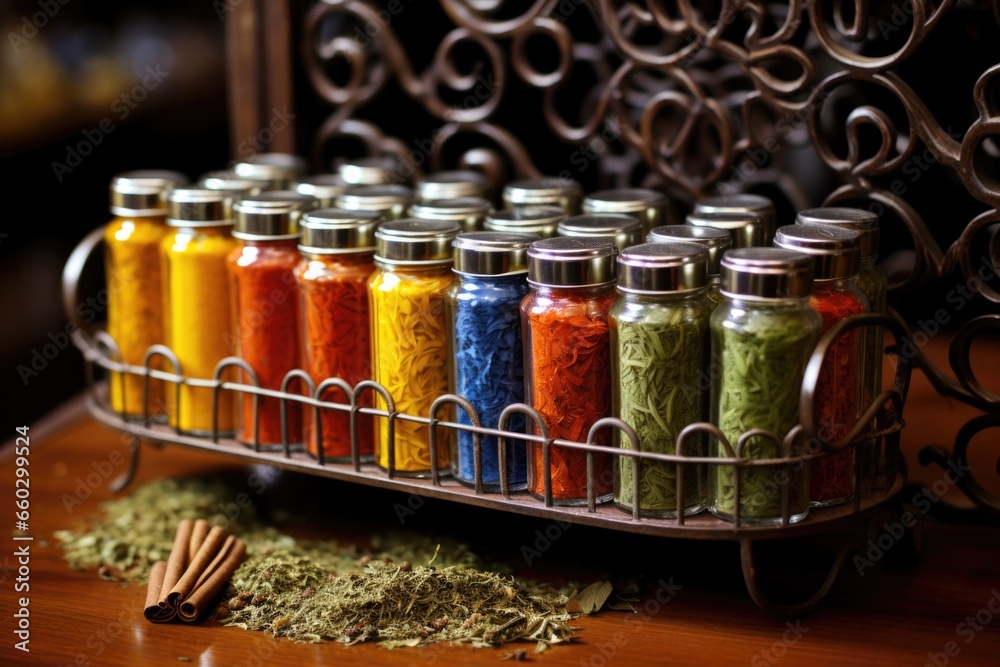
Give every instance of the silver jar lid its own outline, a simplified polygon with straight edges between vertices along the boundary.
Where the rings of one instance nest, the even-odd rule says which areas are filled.
[[[301,239],[298,247],[301,252],[312,254],[338,254],[362,252],[371,252],[375,250],[375,232],[383,217],[377,212],[352,211],[332,208],[326,208],[305,213],[301,220]]]
[[[857,232],[828,225],[787,225],[778,229],[774,241],[775,246],[808,254],[814,259],[814,279],[823,280],[843,278],[856,275],[860,267],[860,236]]]
[[[584,213],[625,213],[632,214],[639,218],[644,232],[648,232],[651,228],[669,223],[670,205],[668,198],[662,193],[654,190],[641,188],[621,188],[598,191],[590,194],[584,199],[583,206]]]
[[[304,159],[296,155],[285,153],[260,153],[234,165],[235,176],[269,181],[274,188],[288,188],[294,180],[306,173],[308,169]]]
[[[500,276],[527,273],[527,250],[533,242],[539,240],[538,235],[529,233],[473,232],[459,234],[452,243],[454,250],[454,263],[453,270],[457,273],[476,276]]]
[[[688,225],[718,229],[723,230],[730,234],[734,248],[754,247],[767,247],[765,240],[767,236],[765,219],[756,213],[748,212],[731,212],[693,212],[687,216],[686,221]]]
[[[271,188],[271,182],[267,180],[236,176],[234,172],[222,170],[207,173],[200,178],[200,186],[211,190],[223,190],[236,193],[242,196],[251,196],[256,195]]]
[[[856,232],[861,236],[860,245],[861,258],[877,257],[880,234],[878,224],[878,217],[874,212],[863,209],[847,207],[823,207],[803,210],[799,212],[796,219],[796,224],[804,225],[827,224]]]
[[[122,216],[137,215],[142,216],[165,215],[168,209],[165,195],[168,190],[188,184],[188,178],[179,172],[166,170],[135,170],[116,175],[112,178],[110,186],[110,210],[115,215]]]
[[[404,180],[400,174],[400,161],[396,158],[385,156],[376,156],[353,159],[340,165],[338,169],[338,173],[348,185],[356,186],[367,185],[378,185],[399,183]]]
[[[585,237],[608,238],[612,239],[619,251],[642,242],[642,233],[640,221],[635,216],[624,214],[603,214],[599,215],[582,215],[568,218],[559,223],[557,230],[559,236],[570,237]]]
[[[516,208],[493,212],[488,214],[484,222],[484,227],[487,231],[536,233],[543,239],[556,236],[559,223],[567,217],[564,210],[556,206],[533,206],[525,208]]]
[[[689,225],[666,225],[652,229],[647,236],[647,242],[654,243],[693,243],[705,247],[708,254],[708,263],[707,270],[709,275],[719,275],[721,260],[726,250],[732,247],[732,236],[726,231],[709,227],[700,227]]]
[[[167,192],[168,212],[166,221],[168,225],[179,227],[209,227],[233,224],[233,201],[237,193],[221,190],[214,190],[203,188],[178,188]]]
[[[299,221],[302,215],[306,212],[316,208],[317,202],[315,198],[293,191],[279,191],[266,191],[256,196],[244,198],[235,204],[236,219],[233,236],[245,240],[270,240],[293,239],[300,237]]]
[[[437,172],[422,177],[416,184],[416,193],[418,200],[423,201],[446,200],[469,197],[489,198],[489,185],[486,177],[482,172],[471,170],[454,170]]]
[[[459,197],[455,198],[424,201],[413,204],[410,208],[410,216],[417,219],[434,220],[447,220],[459,222],[465,232],[475,232],[481,229],[486,216],[490,212],[492,207],[489,201],[480,197]]]
[[[577,181],[556,176],[544,176],[540,178],[521,180],[508,183],[504,190],[503,197],[505,208],[531,208],[541,206],[556,206],[562,208],[566,215],[575,215],[579,213],[581,201],[583,197],[583,188]]]
[[[450,264],[453,260],[451,244],[456,235],[462,230],[456,222],[405,219],[382,223],[375,232],[376,244],[375,260],[384,264],[416,266],[438,264]]]
[[[707,270],[708,252],[704,247],[690,243],[643,243],[623,250],[618,256],[617,283],[618,289],[625,292],[657,293],[684,292],[703,288],[707,282]]]
[[[767,247],[754,247],[729,250],[724,254],[721,265],[720,291],[729,297],[760,299],[794,299],[807,297],[811,294],[813,279],[813,261],[807,254],[781,248]]]
[[[759,195],[748,193],[738,193],[730,195],[711,197],[696,202],[693,209],[693,215],[713,213],[747,213],[759,216],[763,222],[762,236],[755,236],[753,244],[743,244],[742,241],[751,239],[741,239],[734,234],[735,248],[755,246],[764,247],[769,246],[774,236],[776,225],[776,211],[773,203],[769,198]]]
[[[408,209],[414,199],[413,190],[405,186],[396,184],[386,184],[349,187],[337,199],[337,207],[351,210],[378,211],[390,219],[400,219],[405,216]]]
[[[347,190],[348,186],[341,176],[337,174],[321,174],[297,179],[293,186],[294,190],[302,194],[308,195],[317,199],[321,208],[333,208],[337,198]]]
[[[592,238],[555,237],[534,242],[528,249],[528,280],[530,284],[555,287],[593,286],[606,284],[615,281],[615,263],[617,252],[611,239]]]

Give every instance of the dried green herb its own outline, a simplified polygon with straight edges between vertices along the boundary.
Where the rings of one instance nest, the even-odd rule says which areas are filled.
[[[635,428],[642,451],[676,454],[676,437],[683,428],[706,418],[706,400],[700,382],[706,355],[709,316],[713,307],[703,294],[693,295],[652,296],[622,295],[612,310],[612,377],[616,379],[613,396],[615,415]],[[672,516],[676,514],[676,466],[672,464],[643,462],[639,467],[640,509],[645,516]],[[630,512],[633,504],[633,463],[628,459],[615,457],[615,503]],[[689,512],[703,508],[705,499],[700,467],[692,464],[685,467],[685,507]],[[704,454],[704,440],[700,435],[690,440],[685,453],[696,457]],[[631,448],[628,438],[622,433],[619,445],[624,449]]]

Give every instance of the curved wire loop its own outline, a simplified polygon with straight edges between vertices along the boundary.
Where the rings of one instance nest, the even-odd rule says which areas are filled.
[[[436,486],[440,486],[440,478],[438,462],[438,455],[437,428],[439,421],[436,416],[439,410],[446,405],[450,404],[462,409],[467,415],[475,428],[480,428],[481,424],[475,407],[466,399],[453,393],[439,396],[432,404],[429,413],[429,440],[431,475],[432,483]],[[481,435],[477,432],[473,432],[475,488],[477,495],[483,494],[482,469]],[[452,442],[450,446],[457,447],[457,442]],[[454,456],[452,460],[457,460]]]

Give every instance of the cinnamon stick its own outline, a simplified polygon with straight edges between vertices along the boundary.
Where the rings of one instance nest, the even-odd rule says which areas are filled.
[[[210,526],[207,520],[199,519],[194,522],[188,550],[188,563],[193,562],[196,554],[201,545],[209,533]]]
[[[179,522],[173,546],[167,561],[164,577],[161,586],[158,604],[162,607],[167,606],[167,595],[181,578],[188,567],[188,555],[193,527],[192,521],[186,519]]]
[[[167,567],[167,563],[163,561],[157,561],[152,567],[149,574],[147,593],[146,600],[144,606],[144,616],[149,620],[154,620],[154,617],[161,609],[159,602],[160,593]]]
[[[180,602],[189,596],[198,580],[221,549],[225,539],[225,531],[220,527],[216,526],[211,529],[184,573],[168,592],[166,596],[166,605],[177,608]],[[189,548],[186,543],[185,549]]]
[[[178,607],[178,616],[183,620],[189,622],[195,621],[209,604],[218,596],[222,589],[232,577],[246,556],[246,545],[243,540],[231,536],[220,551],[219,556],[205,573],[200,579],[195,589]]]

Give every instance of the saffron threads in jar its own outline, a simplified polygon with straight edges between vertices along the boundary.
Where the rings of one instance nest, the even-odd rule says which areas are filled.
[[[818,337],[821,324],[819,316],[809,308],[808,298],[812,288],[812,262],[806,254],[775,248],[747,248],[728,251],[722,261],[721,289],[726,301],[715,309],[711,317],[713,386],[711,402],[712,418],[737,454],[739,438],[750,429],[765,429],[779,441],[758,435],[747,439],[741,457],[751,459],[785,458],[788,454],[779,443],[798,422],[801,386],[806,364]],[[789,497],[789,523],[805,519],[809,508],[808,484],[800,465],[750,466],[739,470],[732,463],[711,465],[709,510],[717,516],[733,522],[738,508],[740,524],[781,524],[783,491]],[[720,443],[714,453],[721,458],[730,456]],[[740,502],[736,507],[736,477],[740,480]]]
[[[459,234],[453,242],[456,280],[447,292],[452,349],[452,391],[468,400],[476,410],[481,426],[497,429],[501,413],[508,405],[524,402],[524,372],[520,304],[528,291],[526,249],[538,237],[534,234],[480,232]],[[475,487],[475,437],[471,432],[457,431],[451,473],[463,484]],[[481,480],[486,489],[499,490],[501,481],[497,436],[480,436]],[[510,441],[507,446],[507,483],[514,488],[523,488],[527,481],[524,441]],[[524,415],[514,414],[505,426],[507,431],[524,432]],[[471,420],[465,410],[457,409],[457,422],[471,426]]]
[[[401,220],[382,224],[376,232],[376,270],[369,283],[372,338],[372,366],[374,379],[388,390],[398,412],[428,417],[432,402],[448,391],[448,337],[444,309],[445,292],[453,281],[451,241],[460,230],[458,223],[442,221]],[[388,419],[380,419],[376,435],[375,456],[380,466],[408,476],[425,476],[431,471],[431,457],[427,426],[398,419],[394,426],[394,441],[389,440]],[[436,438],[438,453],[437,464],[442,470],[447,468],[450,456],[447,428],[438,427]],[[388,407],[380,396],[376,404],[382,411]],[[390,450],[393,454],[393,461],[390,467]]]
[[[789,225],[779,228],[774,242],[776,246],[807,253],[813,258],[815,282],[809,305],[822,317],[822,334],[842,320],[868,311],[867,300],[858,288],[856,278],[860,263],[860,237],[857,232],[828,225]],[[856,329],[840,335],[827,350],[817,383],[813,406],[817,440],[820,445],[835,445],[844,439],[857,422],[861,405],[862,378],[860,372],[860,341]],[[851,499],[855,491],[855,446],[851,443],[838,451],[813,459],[810,469],[810,493],[813,504],[820,506],[837,504]]]
[[[715,305],[707,298],[706,249],[690,243],[636,245],[620,253],[618,260],[618,297],[610,313],[614,416],[634,427],[641,451],[673,455],[677,453],[677,436],[684,427],[706,419],[707,395],[701,384],[706,356],[709,318]],[[631,513],[634,503],[634,480],[638,480],[640,513],[645,516],[674,517],[678,511],[676,464],[615,457],[614,500],[618,507]],[[687,515],[703,510],[705,503],[701,464],[685,465],[683,511]],[[684,455],[704,456],[704,436],[696,434],[688,439]],[[630,440],[622,432],[619,447],[630,450]]]
[[[529,250],[529,280],[532,290],[522,303],[521,310],[525,338],[526,400],[545,419],[550,437],[584,443],[593,424],[611,413],[611,384],[609,311],[614,300],[614,245],[610,240],[560,237],[534,242]],[[587,457],[585,452],[552,445],[550,449],[550,471],[552,499],[556,505],[585,505],[587,497]],[[546,477],[543,448],[540,444],[529,444],[529,491],[536,496],[544,497]],[[594,489],[597,499],[603,503],[611,498],[613,474],[611,456],[595,455],[594,460]],[[610,440],[608,430],[601,430],[595,444],[608,446]]]
[[[303,368],[318,386],[329,378],[340,378],[352,386],[371,377],[370,336],[370,316],[367,293],[368,280],[374,269],[374,231],[382,218],[378,213],[325,209],[305,214],[302,220],[302,237],[298,248],[303,258],[294,272],[301,297]],[[345,410],[325,409],[320,412],[321,439],[308,412],[303,422],[303,433],[307,451],[314,456],[320,455],[320,441],[324,458],[346,462],[351,456],[351,413]],[[357,433],[359,455],[370,459],[374,446],[374,425],[372,415],[358,414]],[[337,389],[330,389],[321,396],[322,400],[350,404],[349,398]],[[370,407],[374,404],[371,392],[364,392],[358,399],[359,406]]]
[[[294,192],[274,191],[241,200],[235,207],[237,217],[233,236],[242,242],[228,260],[234,288],[237,354],[245,360],[255,372],[261,387],[279,391],[285,375],[300,365],[299,336],[299,299],[294,270],[301,257],[297,249],[301,213],[315,206],[315,199]],[[243,393],[238,403],[240,416],[237,440],[253,445],[256,435],[260,445],[279,445],[283,442],[281,424],[281,403],[279,399]],[[287,402],[287,434],[289,443],[300,443],[302,439],[300,404]],[[259,400],[256,425],[254,419],[254,404]]]
[[[112,179],[110,197],[113,217],[104,230],[106,274],[108,282],[107,332],[116,341],[121,362],[142,366],[146,351],[151,345],[164,343],[164,312],[161,267],[161,241],[170,233],[165,223],[167,211],[165,192],[188,181],[183,175],[172,171],[144,170],[123,173]],[[132,374],[123,375],[112,372],[109,379],[110,402],[113,409],[129,419],[142,419],[144,377]],[[164,383],[154,380],[149,382],[146,406],[150,417],[156,418],[165,414]]]

